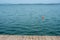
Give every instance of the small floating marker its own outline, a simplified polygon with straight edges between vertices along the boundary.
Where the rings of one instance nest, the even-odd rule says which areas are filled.
[[[44,16],[42,16],[42,21],[44,21]]]

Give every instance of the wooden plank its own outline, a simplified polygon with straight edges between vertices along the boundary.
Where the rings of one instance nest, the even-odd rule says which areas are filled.
[[[0,35],[0,40],[60,40],[60,36],[26,36],[14,35]]]

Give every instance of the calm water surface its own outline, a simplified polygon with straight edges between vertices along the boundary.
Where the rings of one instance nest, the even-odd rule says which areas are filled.
[[[60,5],[0,5],[0,34],[4,34],[15,35],[60,35]],[[44,16],[45,18],[43,22],[41,17]]]

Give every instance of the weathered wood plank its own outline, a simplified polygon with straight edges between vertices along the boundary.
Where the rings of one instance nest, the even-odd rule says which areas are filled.
[[[0,40],[60,40],[60,36],[25,36],[13,35],[0,35]]]

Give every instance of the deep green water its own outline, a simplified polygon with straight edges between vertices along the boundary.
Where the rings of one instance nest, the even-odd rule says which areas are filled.
[[[60,5],[0,5],[0,34],[4,34],[15,35],[57,35],[55,36],[60,35]],[[45,19],[44,20],[43,22],[41,17],[44,16]]]

